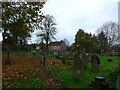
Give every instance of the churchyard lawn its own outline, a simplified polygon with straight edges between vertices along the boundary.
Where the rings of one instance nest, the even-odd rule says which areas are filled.
[[[17,54],[13,54],[15,55],[11,55],[12,62],[13,63],[9,65],[5,65],[4,62],[6,56],[4,54],[2,58],[3,63],[2,67],[3,73],[2,77],[3,81],[2,86],[3,84],[3,88],[45,88],[50,87],[50,83],[52,82],[46,81],[45,80],[45,79],[47,76],[44,78],[39,76],[38,72],[43,72],[39,70],[42,70],[49,75],[53,76],[62,86],[60,87],[71,88],[93,88],[89,85],[94,78],[94,77],[98,76],[105,77],[107,83],[109,84],[110,88],[115,88],[115,84],[111,82],[109,82],[109,78],[106,76],[108,71],[112,69],[117,66],[118,66],[118,61],[120,61],[120,58],[117,56],[100,56],[99,55],[101,64],[99,65],[100,67],[100,71],[99,73],[95,73],[91,72],[91,66],[90,59],[88,65],[88,70],[84,70],[83,77],[83,82],[80,83],[80,82],[74,80],[73,77],[73,70],[72,66],[73,60],[66,60],[72,64],[65,63],[67,64],[63,64],[62,61],[53,57],[48,56],[47,59],[47,63],[46,67],[41,66],[39,60],[36,59],[32,60],[32,56],[29,54],[25,54],[26,56],[19,55]],[[108,59],[112,59],[113,61],[110,62],[106,60]],[[56,62],[55,66],[54,64],[53,66],[53,62]],[[55,83],[53,80],[53,84]]]
[[[100,66],[100,73],[95,73],[91,72],[91,65],[90,60],[88,66],[88,70],[84,70],[83,81],[82,83],[79,82],[74,80],[73,77],[73,73],[72,69],[73,70],[71,65],[64,64],[58,65],[60,66],[53,67],[48,69],[44,68],[46,71],[46,72],[51,74],[57,78],[58,78],[59,81],[64,85],[66,86],[64,87],[71,88],[93,88],[90,86],[89,85],[94,78],[94,77],[99,76],[104,77],[106,78],[106,82],[109,84],[110,88],[115,88],[114,83],[110,82],[109,81],[110,78],[107,78],[106,74],[107,72],[108,71],[112,69],[114,69],[114,67],[118,66],[118,61],[120,61],[120,58],[117,56],[99,56],[100,58],[101,63]],[[111,59],[113,60],[112,62],[108,62],[107,59]],[[74,60],[69,60],[67,61],[72,63],[73,61]]]

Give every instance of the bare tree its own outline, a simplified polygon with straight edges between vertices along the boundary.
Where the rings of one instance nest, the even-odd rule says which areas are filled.
[[[66,39],[63,40],[67,46],[70,46],[69,41]]]
[[[47,49],[48,47],[49,40],[50,41],[53,39],[55,39],[54,35],[55,36],[57,32],[55,27],[56,25],[54,17],[51,15],[46,15],[46,16],[43,20],[43,29],[40,34],[36,35],[41,37],[41,40],[45,41],[46,47]]]
[[[108,40],[108,42],[110,46],[116,43],[118,38],[118,24],[114,22],[110,21],[105,23],[97,30],[97,34],[101,33],[103,31]]]

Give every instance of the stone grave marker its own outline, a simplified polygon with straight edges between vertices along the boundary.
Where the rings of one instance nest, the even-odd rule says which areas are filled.
[[[7,54],[7,57],[5,63],[7,64],[11,64],[11,60],[9,55],[9,51]]]
[[[6,58],[6,64],[11,64],[11,62],[10,58]]]
[[[66,57],[64,55],[62,58],[62,63],[65,64],[66,64]]]
[[[85,54],[83,54],[82,57],[83,61],[84,69],[88,69],[88,65],[89,57]]]
[[[58,62],[53,62],[52,64],[54,67],[57,63]]]
[[[78,54],[75,54],[75,60],[73,62],[73,78],[78,81],[81,82],[83,81],[83,69],[84,71],[83,62],[81,58],[80,58]]]
[[[33,51],[32,55],[33,53],[33,60],[35,57],[36,51]]]
[[[114,60],[110,59],[107,59],[108,62],[112,62]]]
[[[104,77],[100,77],[99,76],[94,78],[94,80],[91,82],[91,84],[89,84],[90,86],[94,87],[99,90],[100,89],[100,90],[108,89],[109,87],[108,84],[106,82]],[[101,88],[101,89],[100,88]]]
[[[43,64],[45,67],[46,63],[46,57],[44,55],[43,60]]]
[[[72,65],[70,61],[67,60],[67,64],[70,65]]]
[[[44,63],[43,62],[43,57],[41,55],[39,59],[40,60],[40,64]]]
[[[91,59],[92,67],[92,72],[98,73],[99,72],[100,72],[99,66],[100,62],[100,60],[98,56],[96,55],[92,55]]]
[[[117,80],[116,90],[120,90],[120,75],[119,77],[118,75]]]

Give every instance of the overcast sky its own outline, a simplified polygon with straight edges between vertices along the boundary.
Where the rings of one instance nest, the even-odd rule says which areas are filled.
[[[63,40],[65,37],[68,41],[69,39],[70,44],[74,42],[75,36],[79,28],[80,29],[84,29],[85,31],[94,34],[97,29],[98,28],[104,23],[108,21],[111,21],[118,22],[118,1],[120,0],[49,0],[44,7],[43,10],[46,13],[44,14],[48,14],[53,15],[56,20],[57,26],[57,31],[56,38],[59,42],[59,40]]]
[[[97,29],[98,28],[105,22],[109,21],[113,21],[118,22],[118,1],[120,0],[48,0],[48,1],[45,5],[43,9],[43,11],[46,15],[47,14],[53,15],[56,21],[57,25],[56,27],[57,29],[56,39],[59,41],[59,40],[63,40],[65,37],[70,43],[70,44],[74,42],[75,36],[79,28],[80,29],[84,29],[85,31],[94,34]],[[32,40],[33,42],[36,38],[34,34],[36,34],[37,33],[33,33],[33,37]]]

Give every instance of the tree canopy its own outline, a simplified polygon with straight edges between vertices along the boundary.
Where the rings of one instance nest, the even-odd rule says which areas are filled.
[[[72,47],[72,51],[76,51],[77,50],[81,52],[82,53],[88,52],[86,53],[93,52],[95,49],[96,47],[97,49],[96,44],[96,37],[95,36],[84,32],[84,30],[80,29],[79,30],[76,35],[75,38],[75,42]],[[93,47],[94,47],[95,48],[93,48]]]
[[[100,32],[102,33],[99,33],[97,37],[98,41],[98,45],[99,51],[106,52],[108,47],[109,47],[109,45],[108,40],[103,31]]]
[[[44,2],[3,2],[2,5],[2,30],[3,40],[3,44],[8,44],[7,42],[9,38],[9,42],[10,40],[14,40],[14,42],[10,41],[12,42],[11,45],[13,44],[17,46],[18,45],[22,43],[26,44],[26,38],[29,37],[30,37],[30,32],[33,32],[36,28],[40,28],[40,23],[44,17],[43,13],[41,12],[41,8],[42,9],[44,4],[46,3]],[[13,39],[10,39],[11,38]]]

